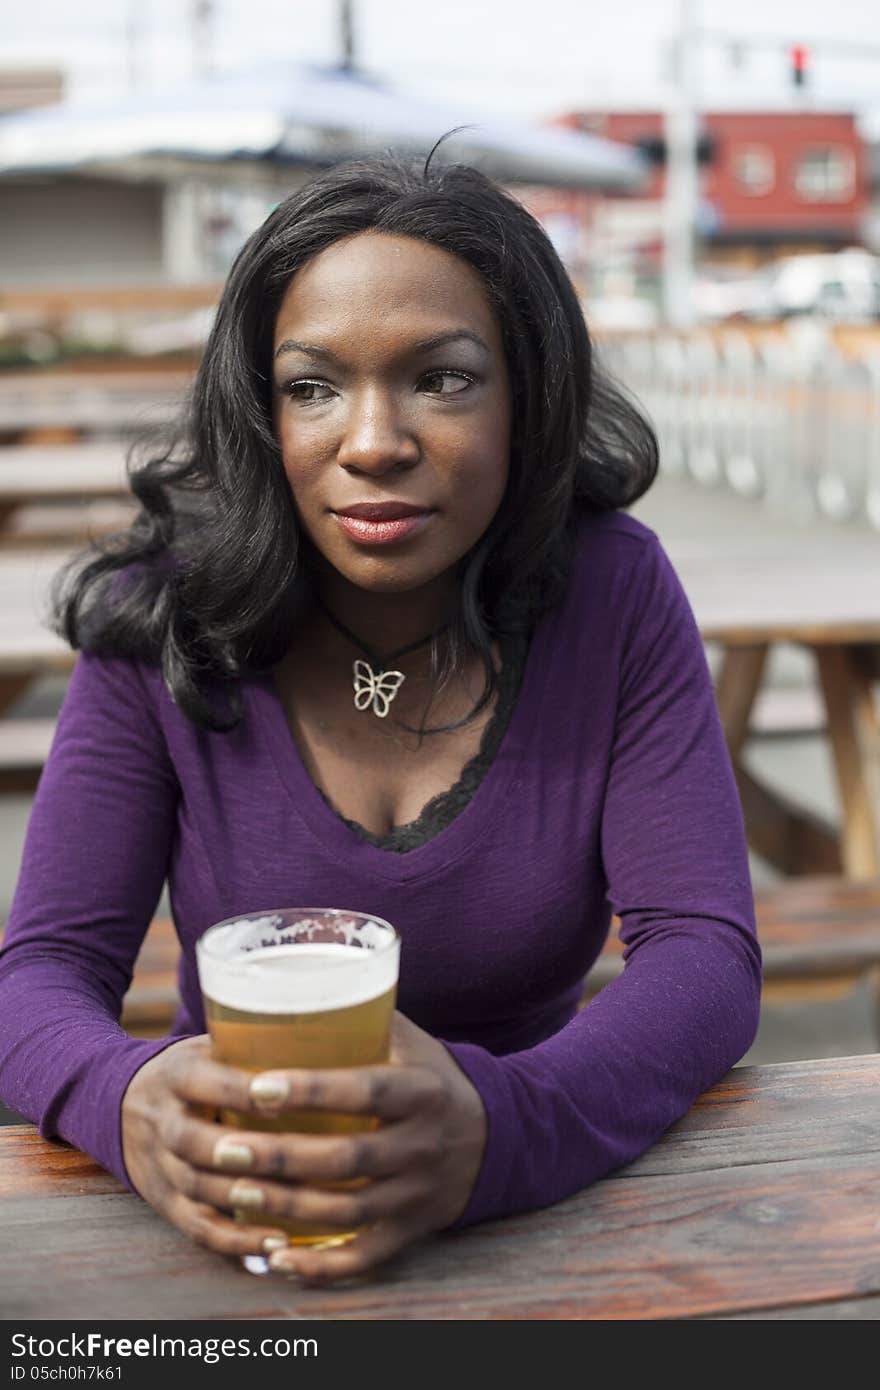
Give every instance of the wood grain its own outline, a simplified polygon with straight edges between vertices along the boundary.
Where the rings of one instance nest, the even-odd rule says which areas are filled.
[[[814,647],[828,716],[828,730],[838,782],[843,821],[841,844],[844,870],[851,878],[868,879],[880,875],[880,740],[870,681],[863,671],[858,657],[846,647]]]
[[[798,1307],[786,1307],[760,1310],[752,1312],[723,1315],[713,1315],[716,1320],[880,1320],[880,1297],[862,1299],[837,1301],[829,1304],[822,1302],[802,1305]]]
[[[764,675],[769,648],[766,643],[750,646],[725,648],[720,669],[715,684],[716,699],[728,749],[732,759],[736,760],[748,735],[753,707]]]
[[[221,1258],[200,1250],[76,1153],[38,1138],[28,1126],[8,1130],[0,1157],[0,1269],[16,1271],[3,1290],[4,1317],[128,1318],[267,1317],[334,1319],[651,1319],[752,1316],[769,1317],[874,1317],[880,1290],[880,1056],[872,1056],[735,1069],[635,1163],[552,1208],[428,1240],[369,1277],[327,1290],[301,1288],[295,1281],[253,1278]]]
[[[78,1194],[121,1193],[125,1191],[119,1182],[79,1150],[58,1141],[45,1139],[30,1125],[0,1126],[0,1202],[30,1198],[61,1197]]]

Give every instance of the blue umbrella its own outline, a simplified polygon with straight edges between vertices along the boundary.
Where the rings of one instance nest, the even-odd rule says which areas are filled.
[[[463,127],[442,145],[438,158],[476,164],[496,179],[587,189],[639,189],[645,177],[645,164],[632,148],[591,135],[476,114],[456,105],[426,102],[348,69],[298,66],[280,62],[244,72],[209,77],[174,90],[132,95],[114,102],[69,101],[0,118],[0,173],[123,170],[125,165],[143,159],[193,163],[222,160],[325,166],[354,155],[391,148],[402,153],[424,155],[448,131]]]

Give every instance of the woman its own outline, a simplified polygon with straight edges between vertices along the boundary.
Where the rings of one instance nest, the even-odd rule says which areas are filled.
[[[82,650],[35,803],[0,974],[0,1003],[7,1026],[1,1093],[12,1107],[93,1155],[188,1235],[225,1254],[271,1253],[271,1266],[318,1282],[365,1271],[427,1233],[553,1203],[639,1154],[745,1052],[757,1026],[760,969],[740,812],[698,633],[682,590],[654,534],[620,511],[651,484],[657,459],[651,430],[598,371],[573,288],[542,229],[517,203],[467,167],[414,169],[388,158],[333,169],[280,205],[242,250],[227,284],[195,386],[186,442],[133,476],[142,511],[126,538],[70,575],[58,601],[62,631]],[[303,902],[365,909],[393,921],[404,939],[392,1061],[388,1067],[251,1077],[211,1061],[194,966],[194,942],[214,920]],[[135,956],[166,878],[182,947],[181,1012],[169,1039],[130,1040],[116,1022]],[[370,1135],[325,1137],[225,1131],[209,1118],[221,1104],[254,1114],[308,1106],[380,1115]],[[626,971],[579,1012],[582,979],[604,943],[611,909],[621,916]],[[367,1228],[338,1249],[288,1249],[273,1217]],[[320,1189],[318,1182],[367,1178],[356,1189]],[[230,1215],[248,1203],[250,1225]]]

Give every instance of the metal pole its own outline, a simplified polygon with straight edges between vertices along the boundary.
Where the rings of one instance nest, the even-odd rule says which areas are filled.
[[[140,6],[133,0],[129,0],[126,16],[125,27],[125,39],[129,90],[134,91],[138,90],[140,79],[140,70],[138,49],[139,41],[139,30],[138,17]]]
[[[665,316],[670,326],[679,329],[689,329],[694,323],[693,281],[694,239],[698,205],[695,15],[697,0],[680,0],[680,18],[673,91],[665,119],[666,164],[665,171],[664,248],[664,277],[663,292]]]
[[[354,70],[354,25],[353,0],[339,0],[338,12],[340,45],[340,66],[343,71],[350,72]]]
[[[192,0],[190,14],[193,74],[197,77],[208,77],[213,69],[212,44],[212,34],[214,5],[212,0]]]

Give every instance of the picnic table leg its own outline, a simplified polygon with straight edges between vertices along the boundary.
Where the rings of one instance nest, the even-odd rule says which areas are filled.
[[[842,807],[841,850],[844,872],[853,879],[867,879],[880,875],[880,732],[870,676],[860,648],[852,645],[814,645],[813,651],[817,664],[828,717],[828,729]]]
[[[756,644],[745,646],[724,646],[721,667],[715,683],[716,696],[720,717],[731,758],[735,765],[748,734],[751,711],[762,681],[768,652],[768,644]]]
[[[838,874],[842,867],[837,835],[822,819],[798,806],[778,792],[767,788],[744,767],[739,756],[748,737],[751,712],[762,681],[770,644],[762,643],[738,646],[725,646],[721,665],[716,681],[716,700],[739,791],[749,845],[759,855],[786,875],[810,873]]]
[[[0,675],[0,714],[4,714],[7,710],[29,686],[34,678],[31,672],[20,672]]]
[[[840,874],[843,870],[839,840],[835,830],[820,817],[796,804],[778,791],[769,789],[742,766],[734,766],[749,847],[786,876]]]

